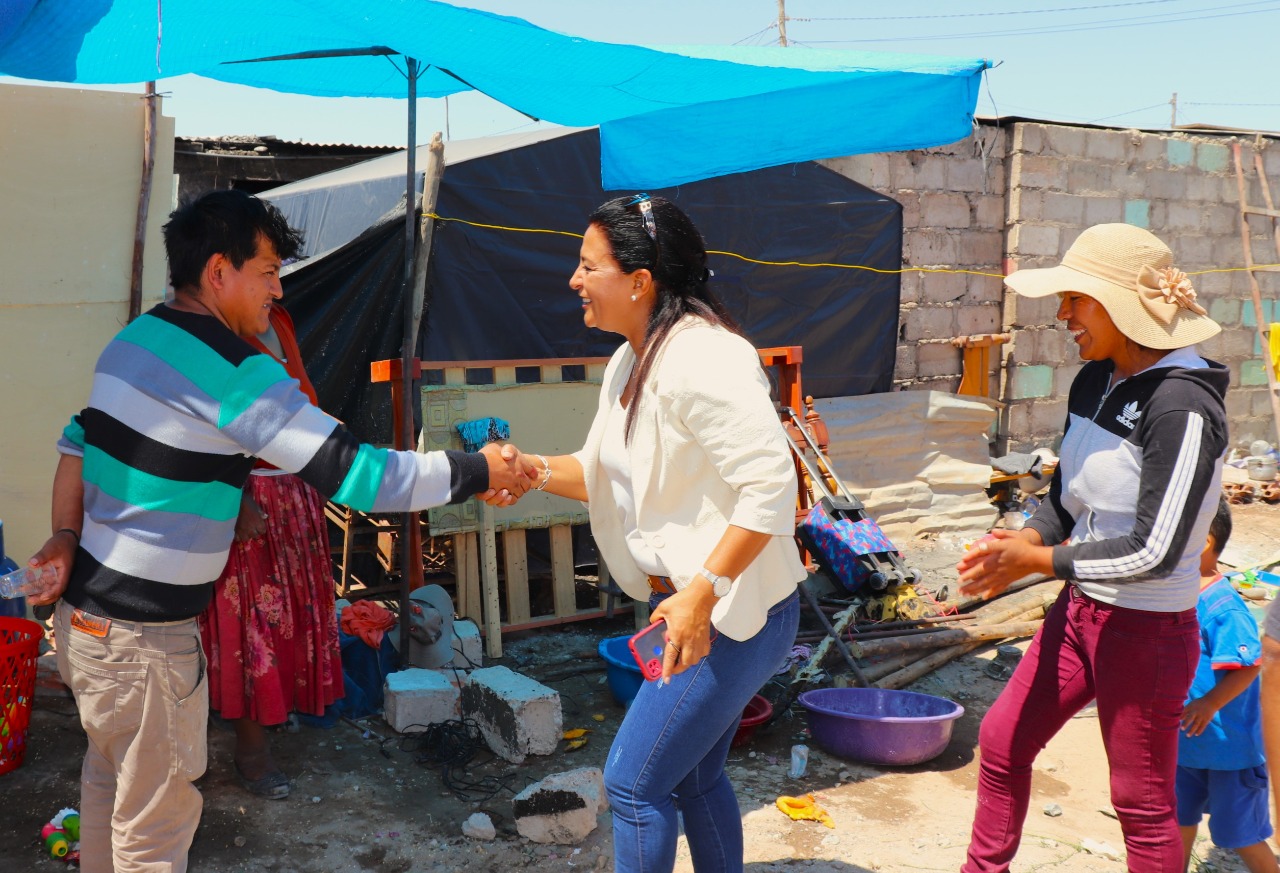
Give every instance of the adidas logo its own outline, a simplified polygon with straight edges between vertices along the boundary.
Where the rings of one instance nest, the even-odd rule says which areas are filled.
[[[1126,427],[1130,429],[1134,428],[1141,414],[1136,401],[1131,401],[1122,408],[1121,412],[1117,415],[1115,420]]]

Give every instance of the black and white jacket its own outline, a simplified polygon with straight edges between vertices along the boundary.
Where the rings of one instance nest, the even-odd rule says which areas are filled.
[[[1149,611],[1172,612],[1195,608],[1199,590],[1199,559],[1218,500],[1222,460],[1228,441],[1224,399],[1230,376],[1224,365],[1204,360],[1189,348],[1172,351],[1157,364],[1109,388],[1114,366],[1110,361],[1085,363],[1072,385],[1068,402],[1068,421],[1049,495],[1028,525],[1040,533],[1045,544],[1053,545],[1053,566],[1059,578],[1072,581],[1084,594],[1109,604]]]

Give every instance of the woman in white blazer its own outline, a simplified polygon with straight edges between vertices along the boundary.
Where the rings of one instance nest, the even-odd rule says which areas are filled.
[[[796,586],[806,575],[793,539],[797,485],[794,467],[758,355],[709,290],[705,247],[699,231],[679,208],[663,198],[642,195],[608,201],[591,215],[570,287],[582,298],[585,324],[626,338],[605,371],[598,410],[583,448],[575,454],[547,458],[526,452],[520,459],[539,489],[587,502],[598,551],[621,587],[633,598],[649,598],[655,620],[665,620],[667,639],[661,679],[643,684],[615,738],[605,770],[605,784],[613,808],[615,869],[621,873],[673,870],[680,814],[696,871],[741,871],[743,863],[740,811],[723,766],[743,708],[782,664],[794,641],[799,612]]]

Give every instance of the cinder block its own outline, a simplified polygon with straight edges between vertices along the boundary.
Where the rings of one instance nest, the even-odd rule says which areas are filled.
[[[1058,190],[1062,190],[1066,187],[1067,179],[1063,169],[1063,163],[1059,158],[1040,155],[1014,154],[1010,166],[1010,187],[1044,188]]]
[[[1000,312],[998,306],[988,305],[961,305],[956,314],[956,327],[958,336],[992,333],[998,332],[1000,325]]]
[[[1065,398],[1049,401],[1037,402],[1032,405],[1030,421],[1032,436],[1055,438],[1061,434],[1066,423],[1067,409]]]
[[[569,845],[581,842],[596,827],[598,814],[608,808],[601,769],[596,768],[580,769],[551,775],[525,788],[513,800],[513,813],[518,833],[528,839],[537,843]]]
[[[957,264],[998,272],[1003,260],[1004,252],[1004,243],[1003,234],[998,230],[969,230],[957,232]]]
[[[1061,190],[1069,190],[1078,194],[1112,194],[1115,190],[1112,180],[1112,164],[1078,160],[1070,162],[1066,175],[1067,177],[1065,186],[1056,186]],[[1116,168],[1123,172],[1124,168]]]
[[[1124,201],[1124,224],[1131,224],[1136,228],[1151,228],[1151,201],[1138,199]]]
[[[888,191],[891,184],[888,154],[876,153],[828,159],[819,162],[828,168],[854,181],[879,191]]]
[[[1124,161],[1128,144],[1128,135],[1124,132],[1101,130],[1089,130],[1085,137],[1085,146],[1084,155],[1092,159],[1111,162]]]
[[[969,203],[963,194],[939,192],[925,194],[922,198],[922,224],[929,227],[946,228],[968,228],[971,223],[971,213]]]
[[[1174,201],[1184,200],[1186,196],[1186,170],[1151,170],[1148,174],[1146,190],[1151,198]]]
[[[921,378],[955,375],[959,374],[961,370],[961,351],[948,343],[929,343],[916,346],[916,375]]]
[[[454,632],[453,647],[455,654],[452,664],[461,669],[472,669],[483,666],[483,646],[481,636],[477,626],[473,621],[460,619],[453,622]]]
[[[955,336],[955,322],[953,308],[940,306],[927,306],[902,312],[904,339],[908,341],[949,338]]]
[[[904,246],[904,260],[909,266],[918,267],[954,266],[958,261],[956,235],[939,230],[930,230],[905,233]]]
[[[1211,257],[1212,245],[1209,237],[1186,234],[1180,236],[1173,242],[1176,246],[1175,257],[1175,262],[1185,267],[1207,265],[1211,264]],[[1197,283],[1197,291],[1203,289],[1203,283]]]
[[[1085,154],[1085,139],[1088,133],[1087,129],[1070,127],[1063,125],[1046,125],[1044,133],[1046,145],[1046,150],[1056,156],[1077,158]]]
[[[1191,142],[1183,139],[1168,139],[1165,145],[1165,157],[1171,167],[1189,166],[1192,162],[1194,157],[1194,147]]]
[[[1005,222],[1005,211],[1006,205],[1003,196],[996,194],[983,194],[975,196],[975,226],[991,230],[1002,230]]]
[[[1014,143],[1012,148],[1016,151],[1037,154],[1043,150],[1044,140],[1044,126],[1040,124],[1023,122],[1014,124]]]
[[[1119,197],[1097,196],[1084,199],[1084,222],[1087,227],[1095,224],[1120,222],[1123,217],[1123,203]]]
[[[1209,304],[1208,308],[1210,316],[1214,321],[1226,328],[1232,327],[1240,324],[1243,306],[1241,301],[1229,299],[1214,299]]]
[[[922,278],[922,302],[938,304],[958,301],[965,295],[968,286],[966,274],[957,273],[923,273]]]
[[[460,717],[458,679],[453,671],[412,668],[389,674],[386,679],[384,693],[384,718],[392,729],[400,733],[412,733],[424,731],[430,725]]]
[[[917,361],[916,356],[917,346],[913,344],[909,345],[901,344],[896,346],[894,376],[895,381],[916,379],[917,373]]]
[[[498,666],[479,669],[469,674],[469,681],[463,686],[461,700],[463,714],[476,722],[484,739],[494,753],[511,763],[520,763],[530,754],[548,755],[554,752],[561,737],[563,716],[559,694],[554,690],[530,678],[514,672],[506,667]]]
[[[1271,409],[1270,400],[1266,391],[1257,391],[1252,393],[1250,398],[1251,404],[1250,409],[1252,417],[1262,417],[1271,415]]]
[[[989,158],[986,168],[979,158],[961,158],[957,157],[950,160],[946,167],[946,183],[949,190],[960,192],[987,192],[997,190],[1001,187],[997,182],[1001,168],[999,162]]]
[[[1009,247],[1011,253],[1021,256],[1056,256],[1059,250],[1060,230],[1057,226],[1018,224],[1011,229],[1009,236]]]
[[[1040,219],[1047,221],[1079,226],[1084,220],[1085,198],[1061,192],[1046,192]]]
[[[1030,365],[1014,368],[1012,379],[1012,398],[1017,399],[1029,399],[1049,396],[1053,390],[1053,368],[1045,365]]]
[[[1227,168],[1230,158],[1228,148],[1223,144],[1200,142],[1196,148],[1196,165],[1205,172],[1214,173],[1223,172]]]

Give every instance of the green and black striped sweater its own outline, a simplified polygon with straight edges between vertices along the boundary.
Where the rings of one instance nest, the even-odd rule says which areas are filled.
[[[102,616],[135,621],[176,621],[201,613],[227,560],[243,488],[256,457],[296,474],[333,500],[364,511],[412,511],[461,500],[488,487],[488,466],[483,456],[458,452],[395,452],[360,443],[337,420],[313,406],[277,360],[254,349],[213,317],[183,312],[161,304],[131,323],[108,344],[97,362],[88,406],[71,420],[58,444],[60,453],[83,456],[84,519],[81,543],[64,599],[74,606]]]

